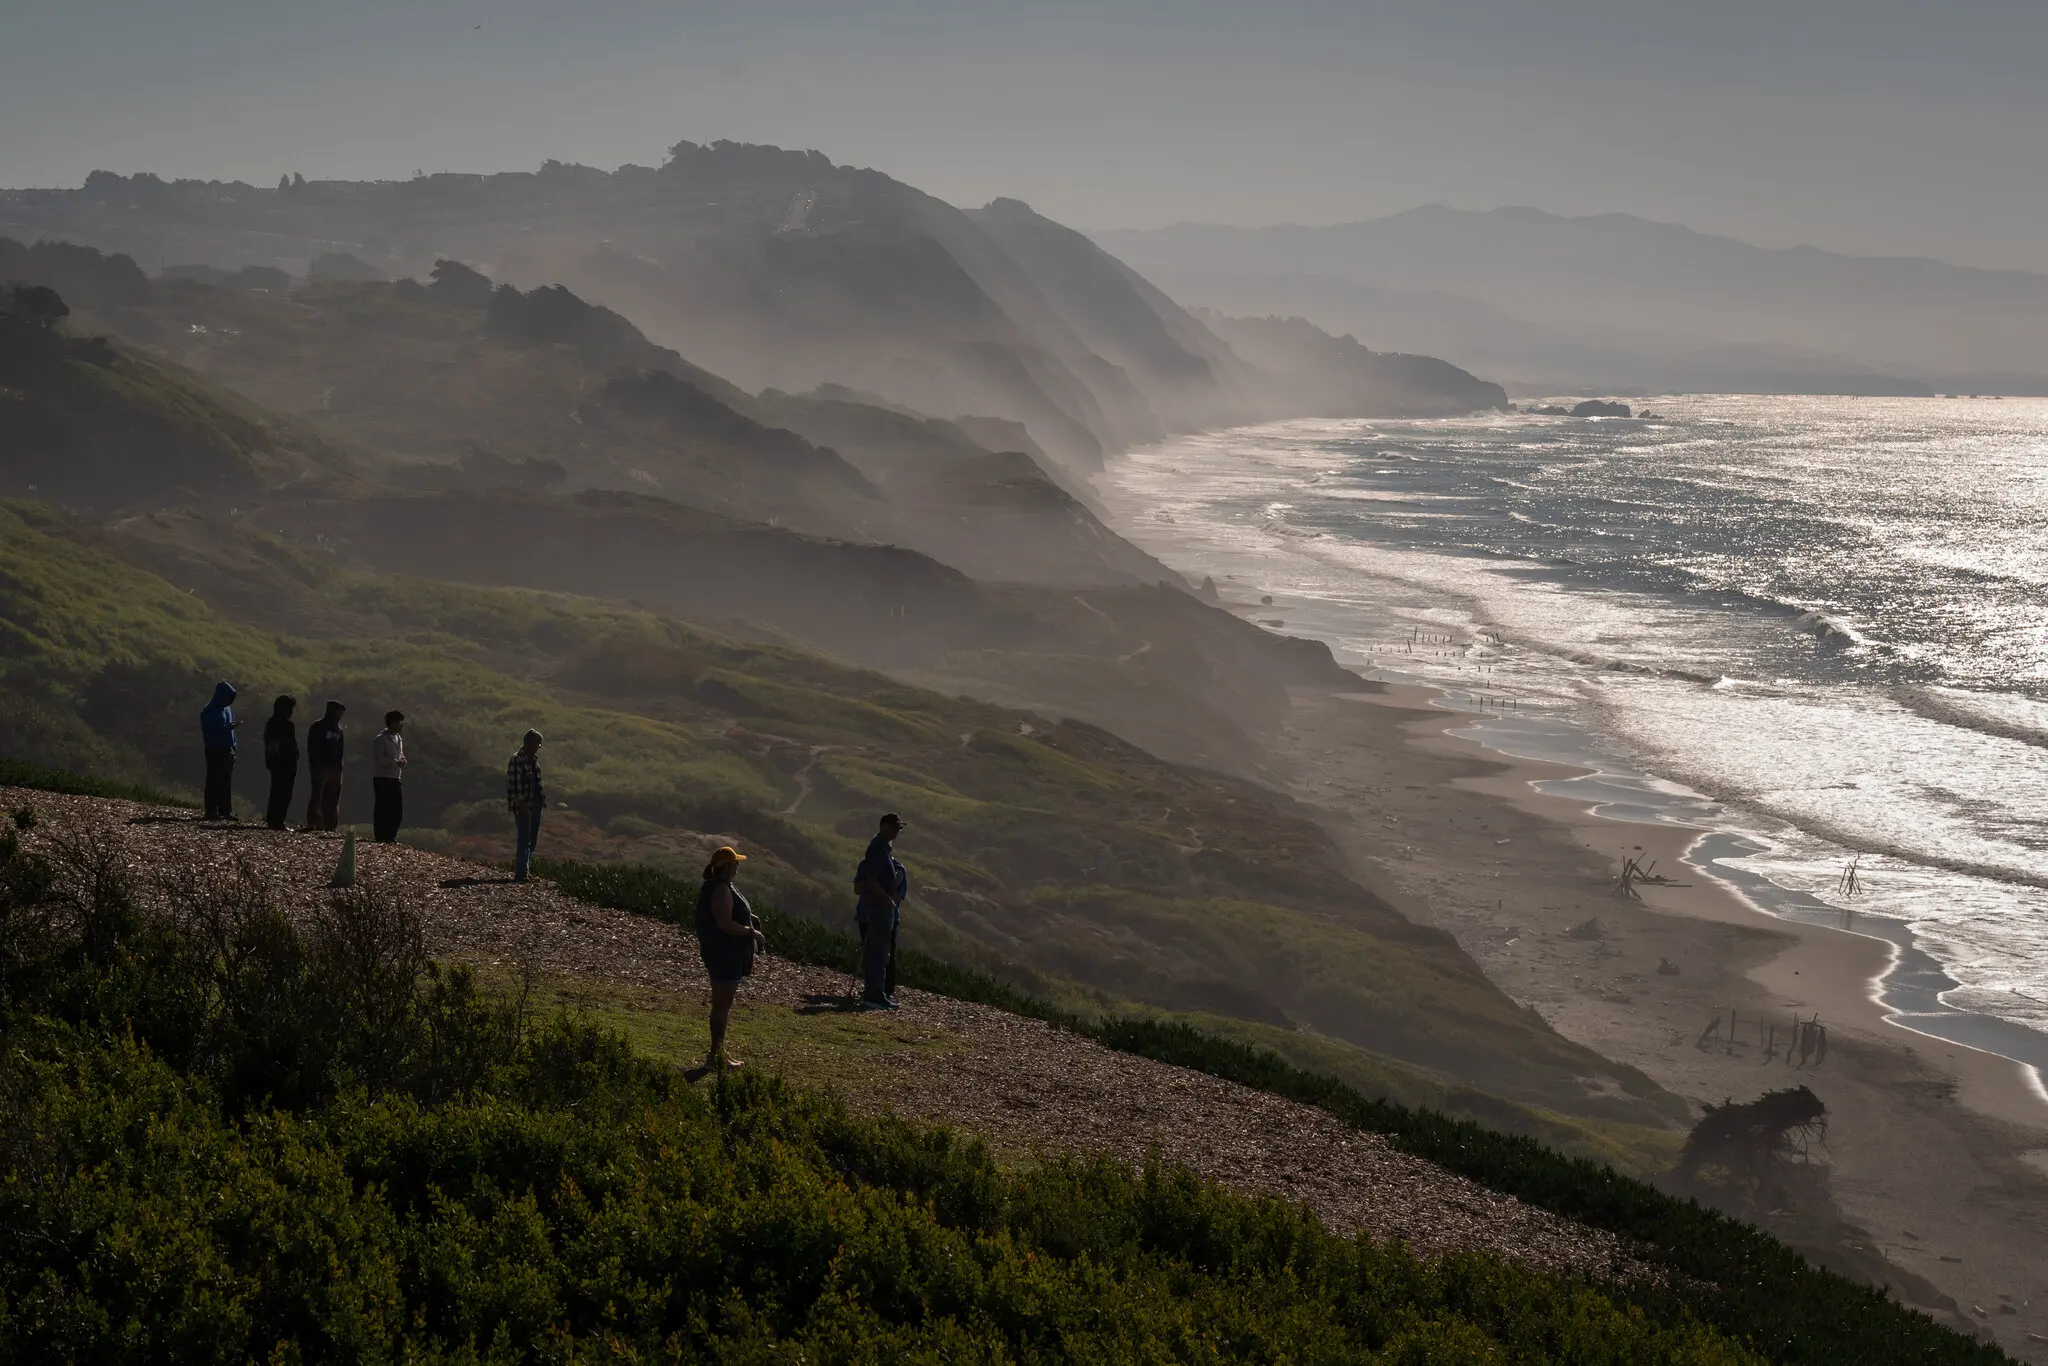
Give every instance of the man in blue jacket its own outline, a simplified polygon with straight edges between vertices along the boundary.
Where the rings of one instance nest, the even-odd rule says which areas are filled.
[[[200,724],[205,757],[204,819],[232,820],[232,783],[236,752],[236,730],[241,724],[233,715],[232,704],[238,694],[230,682],[217,682],[211,701],[200,713]]]

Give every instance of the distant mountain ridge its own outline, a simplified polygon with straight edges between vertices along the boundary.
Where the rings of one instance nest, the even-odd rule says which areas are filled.
[[[944,682],[949,693],[992,693],[1125,731],[1162,754],[1256,770],[1266,762],[1253,734],[1285,713],[1287,687],[1347,682],[1323,645],[1279,636],[1198,599],[1169,569],[1114,533],[1040,465],[1021,429],[996,419],[934,420],[844,388],[752,395],[649,341],[624,318],[555,285],[520,291],[455,262],[438,262],[431,280],[295,282],[284,292],[186,274],[151,280],[129,259],[75,246],[0,241],[0,277],[33,281],[0,289],[0,496],[33,496],[119,529],[109,543],[240,612],[269,613],[278,542],[361,569],[646,601]]]
[[[1449,412],[1504,408],[1508,401],[1501,385],[1481,380],[1444,361],[1429,356],[1371,351],[1349,334],[1333,337],[1299,317],[1243,318],[1197,308],[1194,315],[1244,357],[1268,373],[1284,377],[1290,408],[1303,414],[1321,417],[1394,416],[1438,416]],[[1428,401],[1418,402],[1416,395],[1429,395]]]
[[[181,266],[212,282],[277,291],[319,264],[325,278],[425,277],[438,259],[458,260],[523,289],[561,285],[630,317],[650,339],[747,389],[800,393],[825,383],[844,385],[942,419],[976,414],[1022,424],[1047,454],[1085,469],[1111,452],[1176,432],[1286,416],[1282,387],[1242,360],[1162,291],[1088,240],[1009,199],[967,213],[876,171],[836,165],[821,154],[750,145],[678,143],[660,169],[628,166],[610,172],[549,161],[538,172],[431,176],[399,182],[292,182],[272,188],[94,172],[79,190],[0,190],[0,237],[82,243],[130,256],[148,271]]]
[[[1369,346],[1429,350],[1456,363],[1550,374],[1635,367],[1643,377],[1717,374],[1709,354],[1730,347],[1757,349],[1724,374],[1890,376],[1928,388],[1951,381],[2015,389],[2048,373],[2048,276],[1952,265],[1927,259],[1854,257],[1811,247],[1769,248],[1623,214],[1570,218],[1527,207],[1471,211],[1431,205],[1376,220],[1320,227],[1293,225],[1247,228],[1185,223],[1159,229],[1097,232],[1094,240],[1191,303],[1239,311],[1299,312],[1322,327],[1356,331]],[[1347,294],[1347,289],[1379,292],[1380,300]]]
[[[0,275],[62,285],[79,321],[122,340],[108,352],[113,375],[144,374],[152,361],[124,343],[140,343],[286,418],[344,435],[372,468],[405,488],[476,492],[503,487],[650,493],[724,516],[845,540],[893,542],[938,555],[969,574],[1080,586],[1159,582],[1171,571],[1114,536],[1025,451],[985,451],[959,427],[840,400],[836,424],[803,420],[823,405],[771,391],[758,398],[647,339],[625,318],[557,286],[518,291],[455,262],[439,262],[426,286],[414,281],[317,283],[283,293],[144,276],[130,259],[75,247],[23,247],[0,237]],[[140,486],[190,464],[169,441],[136,439],[101,453],[128,462],[115,477],[90,479],[82,492],[123,507],[156,490]],[[232,402],[217,391],[188,388],[171,407],[194,413]],[[49,404],[66,391],[31,374],[7,392]],[[914,478],[893,478],[887,499],[875,483],[937,440],[943,458],[914,461]],[[247,445],[277,442],[281,426],[272,417],[252,424]],[[206,478],[234,486],[233,462],[214,458]],[[228,423],[218,418],[195,428],[210,433]]]

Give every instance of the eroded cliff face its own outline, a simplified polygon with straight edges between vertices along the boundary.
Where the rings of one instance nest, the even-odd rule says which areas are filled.
[[[1244,318],[1198,309],[1195,315],[1238,354],[1270,376],[1269,400],[1288,415],[1335,417],[1452,415],[1507,406],[1504,388],[1433,357],[1371,351],[1349,335],[1332,336],[1299,317]]]
[[[197,261],[228,273],[257,268],[303,275],[314,259],[345,252],[379,274],[424,278],[437,258],[459,258],[496,279],[528,287],[566,283],[594,301],[622,308],[653,337],[752,390],[770,384],[799,391],[830,380],[870,389],[936,414],[985,413],[1026,423],[1049,452],[1081,463],[1159,432],[1145,394],[1119,368],[1088,350],[1019,264],[965,214],[878,173],[834,165],[821,155],[731,144],[683,144],[659,170],[627,166],[613,173],[551,163],[536,173],[431,176],[404,182],[315,182],[272,189],[96,174],[78,191],[9,194],[0,216],[23,239],[66,239],[126,253],[150,271]]]
[[[94,173],[78,191],[0,191],[0,234],[81,243],[129,255],[145,270],[251,291],[284,292],[311,272],[323,283],[376,283],[376,277],[426,279],[438,260],[457,259],[496,281],[530,289],[562,285],[629,318],[654,342],[749,390],[841,384],[944,419],[972,415],[1021,424],[1043,454],[1077,468],[1168,433],[1290,415],[1331,380],[1301,378],[1249,357],[1087,238],[1007,199],[967,213],[878,172],[835,165],[821,154],[728,143],[678,144],[660,169],[629,166],[611,172],[550,162],[534,173],[429,176],[402,182],[299,182],[268,188]],[[1366,411],[1385,392],[1352,376],[1347,410]],[[1442,376],[1415,373],[1406,389],[1426,388]]]

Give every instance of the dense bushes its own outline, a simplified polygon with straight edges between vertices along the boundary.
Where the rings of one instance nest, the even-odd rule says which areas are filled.
[[[1038,1018],[1121,1051],[1187,1067],[1326,1110],[1349,1123],[1387,1136],[1394,1144],[1495,1190],[1629,1239],[1673,1274],[1665,1285],[1626,1286],[1616,1291],[1661,1321],[1677,1324],[1696,1318],[1750,1344],[1771,1360],[1833,1366],[1839,1363],[1989,1363],[2007,1360],[1997,1349],[1962,1337],[1891,1301],[1884,1292],[1819,1269],[1763,1231],[1589,1161],[1564,1156],[1529,1138],[1503,1134],[1466,1121],[1369,1098],[1343,1082],[1293,1066],[1270,1052],[1178,1024],[1145,1018],[1085,1018],[1033,999],[1002,982],[908,949],[898,956],[900,983]],[[552,863],[544,870],[565,892],[594,903],[687,924],[696,886],[641,866]],[[852,940],[815,924],[760,909],[775,953],[852,972],[858,951]]]
[[[338,893],[301,924],[248,868],[134,881],[117,846],[70,829],[0,832],[0,942],[7,950],[0,1027],[0,1359],[240,1361],[1326,1360],[1734,1363],[1758,1359],[1694,1322],[1650,1317],[1598,1288],[1475,1256],[1426,1266],[1397,1248],[1333,1236],[1301,1210],[1234,1196],[1181,1170],[1092,1161],[1001,1173],[978,1145],[898,1122],[862,1121],[764,1080],[722,1081],[702,1094],[608,1036],[560,1020],[538,1025],[430,968],[409,909],[373,890]]]
[[[207,1094],[131,1043],[66,1040],[8,1079],[36,1097],[10,1139],[18,1178],[0,1196],[0,1342],[14,1362],[120,1355],[184,1361],[449,1359],[518,1360],[1126,1361],[1323,1360],[1732,1363],[1755,1359],[1697,1327],[1663,1329],[1593,1290],[1473,1257],[1425,1267],[1397,1249],[1335,1238],[1298,1212],[1229,1196],[1178,1171],[1089,1163],[1006,1177],[977,1149],[895,1123],[862,1123],[761,1081],[725,1085],[709,1101],[616,1054],[582,1058],[588,1036],[556,1028],[530,1046],[521,1102],[484,1096],[427,1107],[400,1097],[347,1096],[314,1116],[225,1122]]]
[[[17,829],[0,833],[0,1004],[12,1021],[55,1019],[100,1035],[125,1034],[183,1074],[206,1081],[231,1111],[312,1108],[350,1084],[438,1099],[474,1086],[515,1049],[518,1007],[481,998],[465,969],[444,973],[426,958],[416,913],[374,888],[338,890],[301,925],[279,905],[270,887],[245,863],[219,870],[159,869],[137,882],[122,848],[96,832],[67,828],[41,832],[34,854],[24,849]],[[22,811],[11,818],[20,831],[33,828],[33,817]]]

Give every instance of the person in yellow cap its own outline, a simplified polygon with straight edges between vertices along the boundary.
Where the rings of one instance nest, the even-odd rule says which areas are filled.
[[[743,1064],[725,1055],[725,1039],[730,1012],[741,981],[751,973],[757,948],[766,942],[749,905],[733,883],[739,866],[747,857],[728,845],[714,850],[704,872],[695,914],[695,926],[712,992],[710,1015],[710,1048],[706,1061],[706,1070],[735,1069]]]

